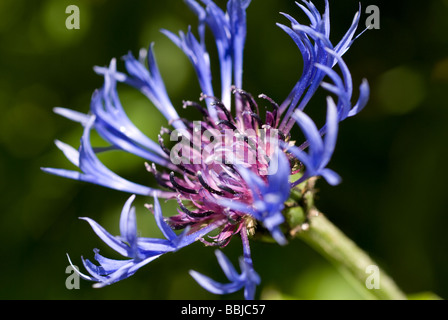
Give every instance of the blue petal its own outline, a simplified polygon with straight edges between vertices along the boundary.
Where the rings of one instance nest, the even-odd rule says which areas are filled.
[[[135,257],[137,250],[137,226],[135,212],[135,208],[131,207],[132,203],[135,199],[135,195],[132,195],[126,202],[122,210],[120,221],[120,230],[121,238],[128,243],[130,247],[130,251],[132,252],[132,256]]]
[[[327,101],[327,120],[326,124],[327,130],[325,137],[325,142],[324,140],[325,147],[321,157],[320,167],[324,167],[328,164],[335,149],[337,139],[338,131],[338,122],[339,124],[337,109],[335,104],[332,98],[328,96]]]
[[[263,220],[263,224],[270,232],[272,236],[277,243],[281,245],[286,245],[287,241],[284,235],[279,226],[285,221],[283,214],[279,211],[278,211],[273,214],[270,214],[267,218]]]
[[[302,55],[307,55],[314,58],[308,62],[308,65],[305,65],[304,71],[299,81],[293,89],[288,97],[282,105],[280,111],[283,112],[286,108],[289,105],[283,121],[281,127],[288,131],[294,122],[289,120],[295,109],[303,110],[318,88],[320,83],[325,75],[326,74],[314,66],[317,63],[329,66],[332,64],[332,60],[329,56],[325,49],[328,47],[332,48],[331,42],[321,33],[312,28],[297,24],[293,24],[292,28],[293,30],[301,40],[305,46],[303,50],[307,53],[302,53]],[[314,46],[310,45],[309,37],[315,42]],[[289,30],[287,34],[292,34]],[[295,40],[297,44],[300,41]],[[290,97],[294,97],[292,101]]]
[[[107,141],[113,145],[121,149],[163,166],[169,166],[170,162],[168,156],[164,153],[159,144],[154,142],[141,132],[130,120],[126,114],[122,106],[117,92],[116,85],[117,80],[115,77],[116,73],[116,64],[115,59],[111,60],[110,67],[101,72],[104,76],[104,86],[93,94],[91,102],[91,112],[96,116],[95,127],[99,134]],[[141,72],[147,72],[139,62],[135,62],[144,70]],[[176,114],[172,115],[175,119],[179,118]]]
[[[316,126],[310,117],[300,110],[296,110],[296,111],[293,117],[296,121],[304,134],[310,145],[310,156],[313,167],[318,166],[318,158],[320,154],[324,151],[324,145],[322,139],[318,130]]]
[[[167,239],[171,241],[175,240],[177,236],[175,233],[168,225],[164,220],[162,215],[162,211],[157,197],[154,197],[154,214],[156,222],[158,227],[162,232],[166,239]]]
[[[368,83],[366,79],[363,79],[362,83],[360,86],[360,95],[358,100],[354,107],[352,108],[348,114],[348,117],[351,117],[359,113],[366,105],[369,99],[370,91],[370,89]]]
[[[214,96],[209,56],[203,45],[200,44],[189,29],[187,35],[182,32],[180,32],[178,37],[172,32],[165,30],[160,31],[165,34],[175,44],[182,50],[189,59],[195,70],[202,92],[208,96]],[[207,99],[208,109],[210,115],[213,119],[217,119],[215,108],[212,105],[212,99]]]
[[[296,159],[297,159],[304,164],[303,165],[308,169],[306,170],[313,170],[311,169],[315,166],[314,165],[310,156],[304,151],[297,147],[293,146],[287,146],[286,144],[285,148],[289,153],[293,154]]]
[[[250,257],[241,258],[240,260],[241,274],[238,274],[228,259],[223,253],[216,251],[216,255],[221,266],[230,282],[223,284],[216,281],[195,271],[191,270],[190,275],[205,289],[214,294],[227,294],[235,292],[245,287],[245,298],[249,300],[253,300],[255,293],[255,287],[260,283],[260,279],[257,273],[253,269]]]
[[[351,100],[352,98],[353,88],[352,78],[349,69],[339,54],[334,51],[328,50],[329,53],[334,56],[342,72],[342,78],[333,70],[325,66],[316,66],[327,74],[333,82],[335,84],[326,83],[322,83],[323,88],[337,95],[338,99],[338,115],[339,121],[343,121],[348,117],[355,115],[361,111],[367,103],[369,96],[369,86],[366,80],[363,80],[360,86],[360,95],[356,104],[352,108]]]
[[[237,0],[229,0],[227,6],[227,10],[230,21],[231,30],[232,36],[233,58],[234,66],[234,83],[237,88],[242,88],[243,60],[243,54],[246,37],[247,28],[246,25],[246,10],[249,5],[251,1]]]
[[[340,182],[339,176],[331,170],[325,168],[330,160],[335,148],[337,137],[339,120],[336,106],[332,98],[328,96],[327,101],[327,121],[325,127],[326,131],[325,140],[321,138],[320,133],[311,119],[302,112],[296,111],[295,117],[308,139],[309,151],[309,155],[299,148],[283,144],[287,152],[292,154],[305,165],[306,169],[301,178],[291,184],[292,188],[293,187],[301,183],[307,179],[314,176],[323,176],[330,184],[334,185]]]
[[[153,253],[164,253],[168,252],[175,251],[175,249],[172,242],[168,240],[164,239],[152,238],[146,238],[140,237],[137,239],[138,247],[142,255],[147,255]]]
[[[144,135],[133,125],[127,117],[119,102],[118,97],[112,98],[102,90],[95,92],[92,98],[91,110],[96,116],[95,127],[101,136],[114,146],[105,148],[106,150],[111,149],[121,149],[133,154],[137,155],[145,159],[155,162],[161,165],[169,167],[170,163],[167,159],[166,154],[161,150],[160,146]],[[88,115],[64,108],[54,108],[54,112],[71,120],[81,123],[84,127],[92,116]],[[106,68],[97,68],[104,71],[100,71],[105,74],[110,71]],[[114,106],[111,108],[112,103],[107,100],[114,100]],[[103,103],[108,106],[107,111],[103,107]],[[95,150],[95,154],[100,151]]]
[[[98,250],[95,250],[95,260],[101,265],[97,266],[87,259],[83,259],[84,266],[91,276],[81,275],[85,279],[99,282],[93,287],[102,287],[129,277],[135,273],[138,269],[168,252],[171,252],[183,247],[197,240],[226,222],[225,220],[211,223],[206,227],[191,234],[187,235],[188,229],[178,237],[163,220],[163,217],[158,200],[155,196],[155,215],[157,224],[168,240],[162,239],[141,238],[137,236],[137,231],[134,208],[131,205],[136,196],[131,196],[126,202],[123,207],[120,222],[120,227],[121,237],[115,237],[110,234],[101,226],[91,219],[87,218],[82,218],[90,224],[96,234],[109,246],[117,252],[126,257],[133,258],[128,260],[118,260],[106,258],[100,255]]]
[[[359,3],[359,10],[355,15],[353,19],[352,23],[350,27],[346,33],[340,41],[335,47],[335,51],[339,53],[342,56],[350,47],[353,42],[353,37],[358,27],[359,21],[360,21],[361,3]]]
[[[251,191],[254,201],[260,199],[260,192],[264,192],[266,187],[264,182],[261,177],[253,172],[249,169],[242,166],[237,166],[237,170],[244,182],[247,184]]]
[[[97,281],[98,279],[94,277],[92,277],[80,272],[78,269],[72,262],[69,255],[67,253],[67,256],[69,263],[74,271],[79,275],[82,279],[90,281]]]
[[[284,207],[284,202],[288,199],[290,191],[289,174],[290,176],[290,167],[288,159],[281,151],[277,150],[271,158],[270,170],[273,174],[268,177],[268,183],[264,182],[260,177],[244,167],[237,167],[242,178],[249,187],[253,195],[252,205],[234,200],[224,199],[218,200],[218,204],[229,209],[250,215],[263,224],[271,233],[276,241],[280,244],[286,244],[286,239],[278,226],[285,221],[281,212]],[[272,167],[274,163],[279,166],[274,174]]]
[[[218,262],[227,278],[232,281],[236,281],[237,280],[239,275],[228,258],[221,251],[217,250],[215,252]]]
[[[189,273],[198,283],[200,285],[206,290],[212,293],[221,295],[224,294],[228,294],[233,293],[239,290],[243,287],[243,283],[239,282],[235,282],[224,284],[218,282],[212,279],[193,270],[192,269]]]
[[[329,5],[327,0],[325,3],[325,11],[322,16],[311,2],[304,1],[306,6],[299,4],[298,5],[310,20],[310,26],[302,25],[290,16],[285,14],[284,15],[291,23],[291,28],[278,24],[294,41],[299,48],[302,54],[304,62],[304,69],[301,77],[290,93],[287,98],[282,104],[280,108],[281,113],[286,112],[281,123],[280,128],[284,132],[289,132],[295,122],[290,119],[296,109],[303,110],[323,79],[324,75],[329,75],[331,79],[335,82],[334,86],[330,84],[323,84],[323,87],[339,96],[338,106],[341,121],[349,115],[355,114],[366,104],[366,85],[361,86],[362,91],[355,109],[350,110],[350,100],[352,93],[352,82],[350,73],[343,62],[341,57],[348,49],[352,43],[354,34],[358,26],[360,18],[359,12],[357,12],[350,27],[338,44],[334,47],[329,38],[330,32]],[[330,69],[339,62],[344,78],[344,82]],[[310,39],[315,43],[312,47],[310,44]]]
[[[102,271],[105,274],[101,274],[104,276],[114,272],[129,263],[132,260],[120,260],[110,259],[103,256],[99,254],[99,250],[95,248],[94,253],[95,251],[95,260],[101,265]]]
[[[339,184],[340,183],[342,179],[341,178],[337,173],[330,169],[326,168],[322,170],[321,171],[320,173],[322,176],[329,184],[334,186]]]
[[[164,115],[166,119],[173,123],[173,126],[177,129],[182,129],[186,126],[180,121],[175,121],[180,119],[170,100],[156,62],[153,49],[154,44],[151,42],[147,55],[148,69],[146,69],[142,63],[134,58],[131,53],[123,57],[125,62],[125,66],[130,76],[126,78],[122,81],[140,90],[143,94],[147,96],[160,112]],[[117,81],[121,81],[119,78]]]
[[[237,201],[225,199],[221,199],[217,201],[219,205],[230,209],[248,214],[249,214],[255,217],[258,216],[258,215],[255,209],[247,204],[248,203],[244,203]]]
[[[188,234],[185,232],[180,235],[178,239],[175,243],[178,243],[177,246],[178,249],[187,246],[196,241],[197,241],[216,229],[223,225],[223,224],[227,222],[226,220],[220,220],[210,223],[205,227],[193,233]]]
[[[272,172],[268,177],[269,192],[276,192],[282,195],[285,201],[289,196],[290,188],[288,183],[291,172],[290,165],[289,161],[284,152],[281,152],[278,148],[272,158],[271,156],[271,161],[268,172]],[[275,166],[277,168],[271,168],[271,166]],[[272,159],[277,159],[273,161]]]
[[[242,258],[240,258],[239,262],[241,270],[242,270],[242,277],[244,274],[245,282],[245,288],[244,295],[246,300],[254,300],[256,286],[260,284],[261,282],[260,276],[257,274],[253,267],[251,260],[246,257]]]
[[[159,201],[158,201],[157,197],[154,197],[154,214],[156,222],[159,228],[169,243],[170,251],[174,251],[189,245],[203,237],[223,224],[226,221],[218,221],[210,223],[205,227],[199,230],[189,234],[189,228],[186,228],[179,236],[174,232],[165,221],[163,217]],[[157,248],[161,243],[158,243],[151,239],[145,240],[146,245],[150,248]],[[162,242],[162,247],[164,245]]]
[[[232,58],[231,27],[229,23],[228,18],[224,12],[215,4],[211,1],[203,1],[206,5],[206,22],[213,34],[217,48],[220,63],[221,81],[221,88],[222,100],[225,106],[227,106],[230,110],[230,105],[232,77],[232,71],[233,63]]]
[[[198,16],[200,22],[199,29],[199,34],[203,40],[203,24],[206,23],[212,32],[214,36],[219,58],[221,75],[221,99],[226,107],[230,110],[231,100],[232,70],[233,68],[233,83],[238,88],[242,88],[243,62],[243,54],[247,31],[246,22],[246,11],[251,1],[249,0],[229,0],[227,4],[227,12],[225,12],[216,5],[213,1],[207,0],[202,0],[206,7],[204,11],[197,2],[192,0],[185,1]],[[212,116],[216,116],[213,112]],[[201,43],[205,46],[202,40]]]
[[[62,116],[75,122],[78,122],[84,125],[87,123],[91,116],[83,113],[68,109],[59,107],[57,107],[53,109],[53,112]]]
[[[159,258],[162,254],[158,254],[156,255],[152,255],[140,261],[136,261],[129,269],[129,276],[133,275],[138,269],[155,260]]]
[[[95,233],[111,248],[123,256],[128,257],[130,257],[129,252],[129,246],[128,246],[119,239],[117,237],[113,236],[104,229],[103,227],[93,220],[89,218],[85,217],[81,218],[80,219],[87,221],[90,225]]]
[[[55,143],[57,147],[61,150],[69,161],[77,167],[79,167],[79,152],[75,149],[69,145],[62,142],[58,140],[56,140]]]
[[[104,269],[100,266],[98,266],[91,262],[90,260],[82,258],[82,260],[84,267],[92,276],[94,280],[92,281],[97,281],[101,282],[106,280],[107,279],[107,275],[105,275]]]
[[[90,131],[95,121],[95,116],[91,116],[88,122],[85,126],[83,135],[81,139],[81,145],[79,151],[79,167],[82,172],[60,169],[46,168],[42,168],[43,171],[68,178],[92,183],[104,186],[109,188],[131,193],[136,194],[145,195],[154,194],[155,191],[158,196],[167,197],[172,196],[172,193],[158,190],[131,182],[119,176],[111,171],[100,162],[90,144]],[[68,156],[72,159],[72,154]]]
[[[92,286],[95,288],[101,288],[105,286],[127,278],[133,274],[129,274],[129,269],[133,266],[134,262],[132,259],[131,261],[125,264],[125,265],[118,269],[114,272],[106,276],[106,277]],[[94,271],[88,269],[89,273]],[[86,268],[89,268],[86,266],[85,264]]]

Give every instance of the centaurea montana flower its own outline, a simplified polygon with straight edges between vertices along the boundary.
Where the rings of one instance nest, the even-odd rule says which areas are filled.
[[[130,53],[123,57],[126,73],[117,71],[116,60],[112,59],[109,67],[95,67],[95,71],[104,77],[104,85],[93,94],[89,114],[56,107],[55,112],[82,125],[84,130],[78,150],[58,140],[55,144],[80,171],[49,168],[42,168],[47,172],[72,179],[85,181],[132,194],[122,210],[120,222],[120,236],[114,237],[92,219],[84,218],[103,241],[126,259],[114,260],[103,257],[95,250],[95,258],[99,266],[86,259],[82,261],[89,274],[79,273],[84,279],[95,281],[97,286],[108,285],[133,275],[138,269],[166,253],[178,250],[198,240],[210,245],[225,247],[234,236],[239,234],[242,240],[244,254],[240,261],[241,275],[237,272],[222,252],[216,251],[218,261],[230,283],[221,284],[194,271],[190,273],[202,287],[216,294],[232,293],[243,288],[245,299],[253,299],[260,279],[254,268],[250,252],[249,239],[257,230],[266,229],[281,246],[288,242],[283,229],[285,203],[294,187],[312,177],[322,176],[330,185],[338,184],[341,178],[327,166],[335,148],[339,122],[358,113],[367,103],[369,92],[367,81],[362,82],[358,101],[352,105],[353,85],[351,75],[342,57],[354,40],[360,17],[358,11],[343,38],[334,46],[330,40],[329,6],[327,1],[322,15],[310,1],[296,4],[309,17],[310,25],[303,25],[289,15],[283,14],[290,22],[291,26],[278,24],[292,39],[300,50],[304,63],[303,73],[283,103],[279,104],[262,93],[257,99],[243,89],[243,54],[246,35],[246,12],[251,0],[228,0],[226,13],[211,0],[184,0],[199,18],[198,39],[189,27],[187,33],[163,31],[188,57],[196,73],[201,91],[200,100],[205,103],[183,101],[183,108],[194,107],[202,113],[204,119],[193,122],[180,118],[169,97],[157,65],[152,44],[147,52],[146,62],[136,58]],[[157,142],[144,135],[129,119],[120,101],[116,86],[117,82],[124,83],[142,92],[166,118],[173,129],[162,129]],[[145,166],[161,186],[157,189],[131,182],[110,171],[97,157],[97,152],[119,150],[137,155],[146,160]],[[135,209],[131,206],[136,194],[154,197],[154,206],[149,206],[165,239],[146,238],[137,236]],[[319,130],[311,118],[304,113],[304,109],[320,85],[333,95],[327,99],[327,118],[324,126]],[[206,48],[204,31],[207,26],[215,38],[220,63],[221,97],[217,98],[214,92],[209,54]],[[178,215],[163,218],[158,198],[173,199],[179,203]],[[92,148],[89,135],[93,129],[110,144],[109,148]],[[294,145],[289,132],[297,122],[306,139],[301,145]],[[164,143],[163,134],[183,139],[181,148],[169,150]],[[258,105],[261,100],[269,106],[263,116]],[[207,235],[212,231],[218,232],[212,237]],[[173,230],[183,230],[179,235]],[[322,82],[326,76],[330,82]],[[340,72],[333,70],[337,66]]]

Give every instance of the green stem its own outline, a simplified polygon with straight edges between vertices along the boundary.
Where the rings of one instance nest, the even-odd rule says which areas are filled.
[[[356,284],[361,293],[368,299],[395,300],[401,300],[406,299],[406,295],[399,289],[391,278],[382,270],[378,266],[372,259],[341,231],[326,218],[323,214],[313,207],[308,210],[308,220],[291,231],[292,236],[303,240],[319,252],[339,269],[344,275],[348,275]],[[379,287],[368,289],[366,282],[371,274],[371,270],[376,270],[379,276],[375,279],[379,282]]]

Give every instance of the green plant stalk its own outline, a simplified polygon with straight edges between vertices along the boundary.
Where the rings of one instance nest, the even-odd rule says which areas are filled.
[[[313,207],[308,214],[308,221],[297,227],[291,235],[302,240],[308,244],[320,253],[332,263],[344,276],[348,277],[362,295],[367,299],[392,300],[403,300],[407,299],[405,294],[401,291],[390,277],[361,249],[322,214],[322,213]],[[379,289],[374,288],[368,289],[366,282],[371,274],[367,271],[370,266],[377,268],[379,275]]]
[[[324,216],[314,205],[315,183],[315,179],[310,179],[309,181],[298,186],[292,190],[285,214],[291,237],[301,239],[313,248],[334,265],[351,284],[358,290],[361,295],[367,299],[392,300],[403,300],[407,299],[406,295],[402,292],[391,278],[360,248],[339,229]],[[373,269],[376,273],[375,281],[377,285],[372,287],[371,277]]]

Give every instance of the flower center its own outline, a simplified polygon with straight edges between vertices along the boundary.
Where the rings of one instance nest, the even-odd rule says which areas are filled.
[[[182,119],[187,129],[171,131],[163,128],[159,137],[159,145],[170,157],[174,169],[170,173],[157,171],[155,165],[147,169],[154,174],[159,184],[178,193],[179,214],[169,218],[168,222],[173,229],[182,229],[188,226],[194,228],[220,220],[226,220],[219,235],[214,238],[213,244],[226,245],[232,236],[240,231],[243,224],[251,235],[255,229],[255,220],[247,214],[234,209],[229,209],[221,204],[222,200],[232,200],[252,206],[255,196],[241,173],[240,168],[250,169],[260,179],[266,182],[269,174],[271,160],[280,143],[290,139],[278,129],[278,104],[264,94],[258,97],[268,104],[265,115],[261,117],[259,107],[252,95],[242,90],[232,89],[235,96],[235,118],[228,109],[218,98],[202,95],[201,100],[216,108],[218,120],[213,121],[205,107],[198,103],[189,101],[184,102],[184,108],[194,107],[204,115],[202,120],[192,122]],[[175,144],[170,150],[164,143],[162,134],[168,134]]]

